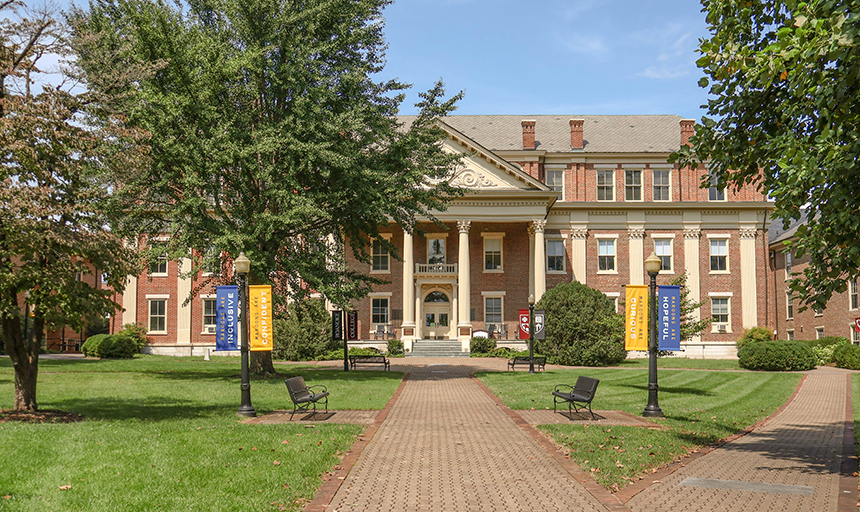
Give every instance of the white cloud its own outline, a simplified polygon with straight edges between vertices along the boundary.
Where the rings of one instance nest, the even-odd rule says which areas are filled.
[[[636,74],[636,76],[655,79],[668,80],[690,75],[689,69],[684,69],[678,66],[673,67],[665,66],[651,66]]]

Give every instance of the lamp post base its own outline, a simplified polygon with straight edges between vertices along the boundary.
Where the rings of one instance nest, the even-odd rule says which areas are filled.
[[[646,406],[646,407],[642,414],[643,417],[664,417],[663,413],[659,406]]]
[[[257,415],[255,409],[251,405],[247,406],[241,406],[237,412],[237,416],[250,417],[256,417]]]

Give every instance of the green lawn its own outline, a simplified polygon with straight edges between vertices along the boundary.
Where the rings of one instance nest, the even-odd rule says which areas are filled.
[[[654,421],[662,426],[664,430],[651,430],[639,427],[600,427],[586,423],[545,425],[539,428],[570,452],[571,458],[586,471],[591,471],[597,481],[608,488],[617,488],[700,447],[727,437],[770,415],[788,399],[798,384],[802,374],[790,373],[698,371],[693,370],[659,370],[659,402],[666,419]],[[603,410],[621,410],[640,416],[647,402],[647,371],[621,368],[558,370],[531,375],[525,372],[483,373],[477,376],[512,409],[552,409],[551,391],[557,383],[574,383],[578,375],[583,374],[601,379],[592,407]]]
[[[238,358],[219,358],[207,362],[192,358],[140,356],[130,361],[83,361],[41,360],[38,388],[40,408],[80,413],[86,420],[71,424],[26,424],[9,422],[0,424],[0,510],[31,511],[74,511],[202,510],[211,511],[298,510],[320,485],[321,475],[332,468],[365,427],[356,425],[245,425],[235,415],[240,399]],[[330,409],[382,409],[402,381],[402,373],[369,371],[351,372],[280,364],[277,371],[290,375],[302,374],[310,385],[325,384],[331,393]],[[281,376],[275,379],[251,381],[252,402],[258,413],[292,407]],[[0,358],[0,409],[12,408],[13,375],[9,358]]]
[[[659,357],[657,360],[658,368],[675,369],[691,369],[714,370],[742,370],[738,364],[738,359],[694,359],[678,357]],[[648,368],[649,361],[648,358],[639,358],[635,359],[626,359],[617,366],[625,368]]]

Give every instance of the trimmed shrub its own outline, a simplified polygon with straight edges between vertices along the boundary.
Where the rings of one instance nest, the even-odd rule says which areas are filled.
[[[82,346],[82,353],[87,357],[109,358],[116,359],[130,359],[138,352],[137,345],[134,339],[129,336],[120,334],[109,335],[102,334],[92,336],[86,340]]]
[[[496,340],[492,338],[487,338],[477,337],[471,339],[470,344],[470,349],[471,353],[476,354],[486,354],[491,352],[496,349]]]
[[[81,347],[81,352],[86,357],[101,357],[101,344],[111,335],[105,334],[99,334],[88,337]]]
[[[130,323],[123,325],[122,329],[118,334],[128,336],[134,341],[137,352],[140,352],[148,341],[146,334],[146,329],[143,325]]]
[[[607,366],[616,364],[626,359],[627,353],[624,348],[623,331],[623,317],[615,312],[615,303],[601,292],[577,282],[559,284],[546,292],[537,305],[537,309],[544,309],[546,313],[546,340],[535,340],[535,351],[546,355],[549,363],[570,366]]]
[[[402,340],[393,339],[389,340],[388,339],[387,350],[388,355],[394,357],[398,357],[404,355],[404,345]]]
[[[746,345],[750,343],[772,341],[773,339],[772,330],[766,327],[759,326],[744,330],[742,337],[737,342],[737,347],[738,351]]]
[[[322,360],[331,352],[340,348],[340,357],[342,360],[342,341],[331,340],[331,318],[324,305],[324,301],[317,299],[308,299],[289,304],[286,318],[276,318],[273,323],[274,330],[273,359],[293,361]]]
[[[853,370],[860,370],[860,346],[855,345],[848,343],[837,345],[834,351],[832,359],[837,367]]]
[[[771,341],[748,343],[738,353],[740,367],[751,370],[774,371],[800,371],[815,368],[815,356],[811,347],[802,342],[781,340],[779,341]]]

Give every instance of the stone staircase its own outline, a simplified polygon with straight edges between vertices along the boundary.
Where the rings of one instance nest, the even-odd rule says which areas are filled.
[[[461,343],[456,340],[421,340],[413,342],[412,351],[406,354],[406,357],[433,357],[437,358],[458,357],[469,357],[471,353],[461,351]]]

